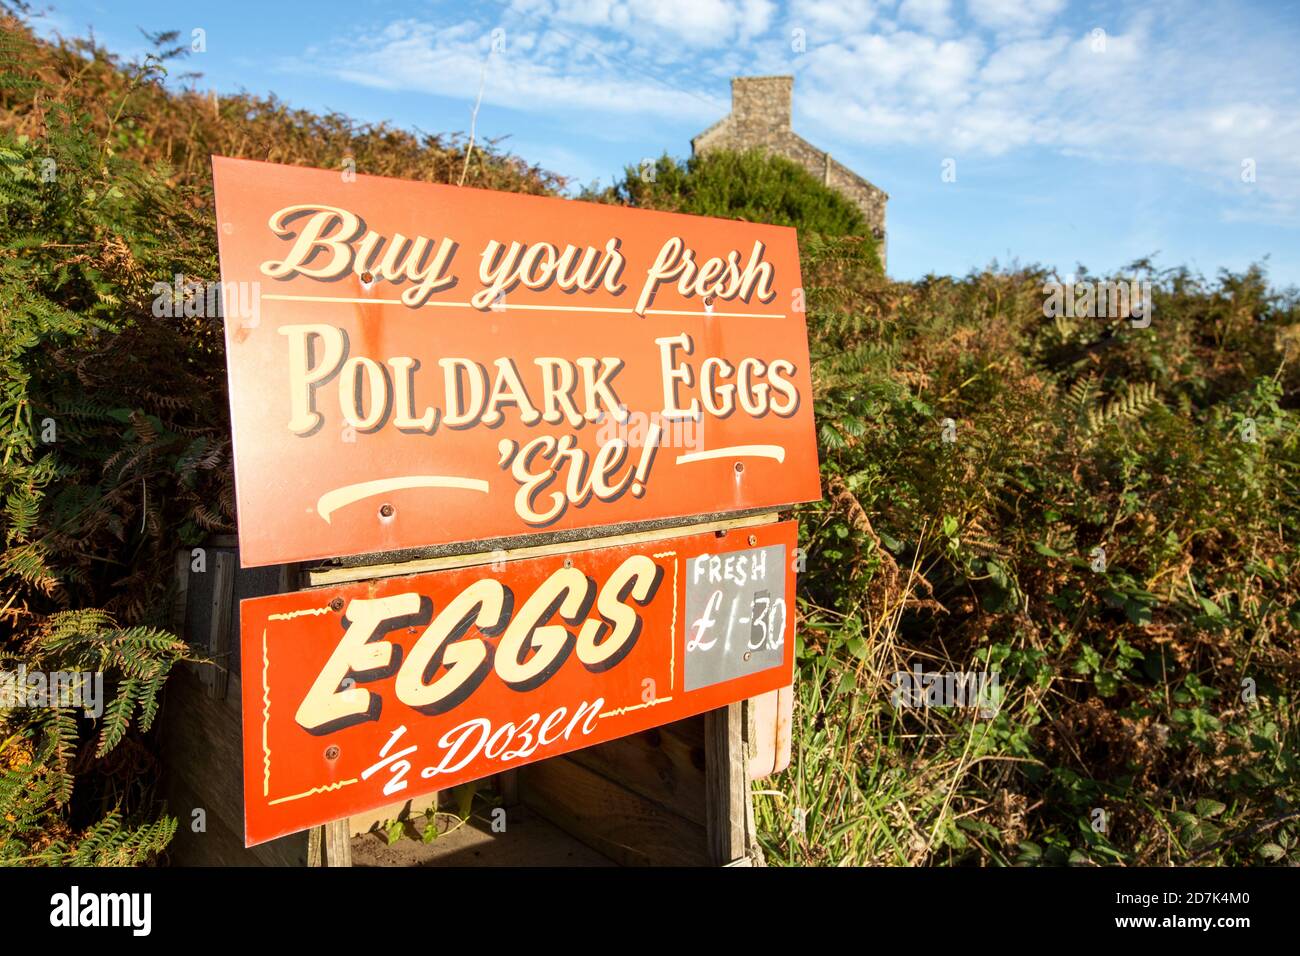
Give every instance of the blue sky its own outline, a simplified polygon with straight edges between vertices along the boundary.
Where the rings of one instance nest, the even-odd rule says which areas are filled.
[[[965,273],[995,260],[1043,263],[1070,274],[1080,262],[1097,274],[1155,252],[1158,266],[1185,264],[1208,274],[1264,260],[1276,286],[1300,285],[1300,3],[1129,3],[1046,0],[491,0],[443,3],[418,0],[227,0],[221,3],[65,0],[47,5],[37,29],[71,35],[93,34],[112,51],[134,57],[149,49],[138,29],[200,31],[206,47],[182,67],[203,73],[199,88],[276,94],[293,106],[333,110],[431,132],[466,131],[482,84],[477,133],[580,184],[610,182],[623,167],[660,154],[689,155],[689,139],[728,111],[730,76],[793,73],[795,130],[888,192],[889,272],[899,278]]]

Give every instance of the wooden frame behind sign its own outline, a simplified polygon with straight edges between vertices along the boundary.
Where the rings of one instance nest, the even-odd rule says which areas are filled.
[[[464,542],[574,533],[784,506],[820,497],[803,299],[795,231],[789,228],[234,160],[217,157],[214,167],[242,563],[248,566],[391,552]]]
[[[584,550],[504,562],[500,568],[460,568],[336,585],[245,601],[241,608],[246,833],[249,845],[309,827],[734,703],[788,685],[793,664],[795,525],[787,523],[754,526],[730,537],[707,532],[616,548],[593,542]]]

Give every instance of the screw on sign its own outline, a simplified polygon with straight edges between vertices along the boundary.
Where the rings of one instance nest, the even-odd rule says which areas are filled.
[[[472,566],[252,599],[241,604],[246,832],[248,845],[389,804],[395,795],[413,797],[716,708],[786,686],[793,676],[793,624],[784,611],[794,598],[795,524],[783,521],[724,538],[709,532],[508,562],[500,572]]]

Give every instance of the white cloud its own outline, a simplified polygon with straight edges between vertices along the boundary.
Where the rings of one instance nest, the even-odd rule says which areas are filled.
[[[967,9],[972,19],[980,25],[996,31],[1019,32],[1030,32],[1039,30],[1064,10],[1067,0],[968,0]]]
[[[951,33],[957,28],[953,18],[950,0],[903,0],[898,11],[899,20],[936,35],[946,35]]]
[[[1065,35],[1013,42],[994,50],[980,69],[980,83],[993,87],[1025,82],[1045,75],[1053,62],[1059,58],[1070,42]]]
[[[875,20],[877,9],[880,5],[876,0],[792,0],[787,17],[791,26],[805,29],[808,33],[810,46],[834,40],[845,35],[863,31]]]
[[[624,113],[631,107],[639,114],[670,117],[695,116],[701,123],[712,122],[721,106],[652,74],[628,69],[615,43],[578,42],[555,32],[519,32],[506,28],[503,49],[493,52],[491,27],[469,21],[447,26],[408,20],[391,23],[369,39],[341,43],[329,49],[312,49],[282,65],[285,70],[331,74],[346,81],[378,89],[411,91],[473,100],[482,77],[484,102],[517,109],[531,107]]]
[[[607,29],[643,39],[654,38],[671,39],[694,48],[708,48],[720,46],[739,40],[744,41],[766,32],[777,9],[773,0],[513,0],[510,11],[555,24]]]
[[[957,107],[967,98],[970,82],[976,71],[983,47],[978,39],[943,40],[902,30],[892,35],[864,34],[818,49],[815,57],[810,58],[807,73],[819,87],[836,89],[851,99],[880,99],[897,102],[901,106],[941,104]]]

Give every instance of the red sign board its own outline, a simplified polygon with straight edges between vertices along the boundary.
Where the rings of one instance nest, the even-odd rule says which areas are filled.
[[[785,522],[720,534],[709,532],[517,561],[334,586],[242,601],[241,628],[246,843],[250,845],[693,715],[788,685],[792,681],[796,524]]]
[[[778,506],[820,496],[796,233],[788,228],[214,157],[214,169],[242,563],[250,566]]]

